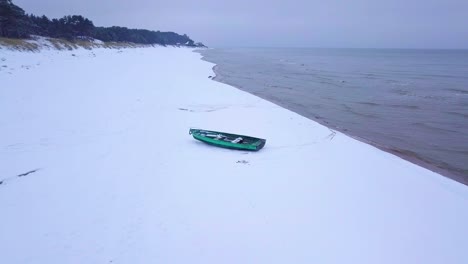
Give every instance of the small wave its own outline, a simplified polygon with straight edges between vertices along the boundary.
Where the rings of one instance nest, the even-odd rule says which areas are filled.
[[[431,100],[442,101],[446,101],[448,98],[444,96],[434,95],[425,95],[423,96],[418,96],[418,97]]]
[[[432,126],[426,123],[422,123],[418,122],[417,123],[413,123],[410,125],[417,127],[422,128],[433,131],[437,131],[453,133],[459,133],[459,131],[457,131],[445,128],[446,127],[440,127]]]
[[[400,82],[402,83],[397,83],[397,85],[402,86],[408,86],[411,84],[407,82]]]
[[[446,88],[448,89],[444,89],[444,90],[457,93],[460,94],[468,94],[468,90],[463,90],[455,88]]]
[[[291,90],[293,89],[292,87],[288,87],[279,85],[268,85],[269,87],[283,89]]]
[[[419,106],[411,105],[404,105],[395,104],[391,105],[387,105],[388,107],[395,108],[414,110],[420,109],[420,107]]]
[[[318,81],[318,84],[329,85],[329,86],[342,87],[342,85],[338,83],[327,81]]]
[[[402,95],[409,95],[410,93],[410,91],[402,89],[391,89],[390,92],[395,94]]]
[[[371,102],[357,102],[358,104],[370,106],[381,106],[380,104]]]
[[[442,78],[455,79],[459,77],[455,75],[453,75],[436,74],[435,74],[420,74],[418,75],[424,78],[438,78],[438,79]]]
[[[364,117],[374,119],[379,119],[379,116],[372,114],[366,114],[353,111],[349,111],[353,114]]]
[[[382,75],[373,73],[366,73],[362,74],[362,77],[365,79],[378,79],[382,78]]]
[[[468,118],[468,114],[455,112],[451,111],[449,112],[445,112],[446,114],[450,114],[450,115],[462,117],[464,118]]]
[[[468,150],[454,150],[452,151],[463,155],[468,156]]]
[[[307,106],[301,103],[295,102],[286,102],[285,100],[285,104],[286,103],[293,106],[301,108],[307,108]]]
[[[379,118],[377,115],[368,113],[364,113],[358,112],[352,109],[348,106],[344,105],[344,106],[346,109],[346,111],[352,114],[363,117],[368,118],[376,119]]]
[[[341,104],[342,107],[346,109],[344,110],[351,111],[352,109],[349,105],[345,104]]]

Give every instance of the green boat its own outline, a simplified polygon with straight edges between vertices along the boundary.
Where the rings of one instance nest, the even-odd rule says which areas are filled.
[[[257,151],[263,148],[267,140],[258,138],[242,135],[233,134],[222,132],[206,130],[198,129],[190,129],[189,133],[196,139],[206,143],[212,145],[224,148],[242,150]]]

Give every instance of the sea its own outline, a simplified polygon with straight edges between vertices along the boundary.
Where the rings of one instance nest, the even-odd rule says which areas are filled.
[[[216,64],[214,69],[216,74],[215,80],[231,85],[272,102],[322,124],[427,168],[455,180],[468,185],[468,50],[367,49],[284,48],[214,48],[200,51],[205,60]]]

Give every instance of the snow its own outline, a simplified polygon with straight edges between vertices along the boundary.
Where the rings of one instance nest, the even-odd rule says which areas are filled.
[[[103,45],[106,43],[102,41],[97,39],[93,39],[92,42],[96,44]]]
[[[465,251],[468,245],[468,187],[334,131],[271,103],[226,85],[208,79],[213,65],[200,59],[200,55],[187,48],[157,47],[119,50],[104,49],[64,51],[44,50],[36,54],[0,50],[0,193],[0,249],[0,263],[360,263],[468,263]],[[213,147],[193,139],[187,132],[192,127],[229,132],[267,138],[266,146],[259,152],[235,151]]]

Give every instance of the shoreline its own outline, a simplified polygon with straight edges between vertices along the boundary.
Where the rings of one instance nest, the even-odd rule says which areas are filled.
[[[410,150],[392,148],[367,139],[351,133],[346,129],[330,125],[327,121],[322,118],[318,119],[313,117],[306,116],[289,108],[288,105],[277,102],[269,98],[256,94],[250,93],[249,91],[235,85],[224,80],[217,70],[218,66],[216,63],[206,60],[204,56],[199,52],[195,51],[201,55],[204,61],[215,64],[213,68],[214,75],[211,79],[218,82],[232,86],[238,89],[259,97],[298,114],[329,128],[338,131],[363,143],[371,145],[381,150],[399,157],[416,165],[430,170],[441,175],[442,176],[462,184],[468,186],[468,179],[463,173],[463,172],[452,169],[439,167],[436,163],[420,158]]]

